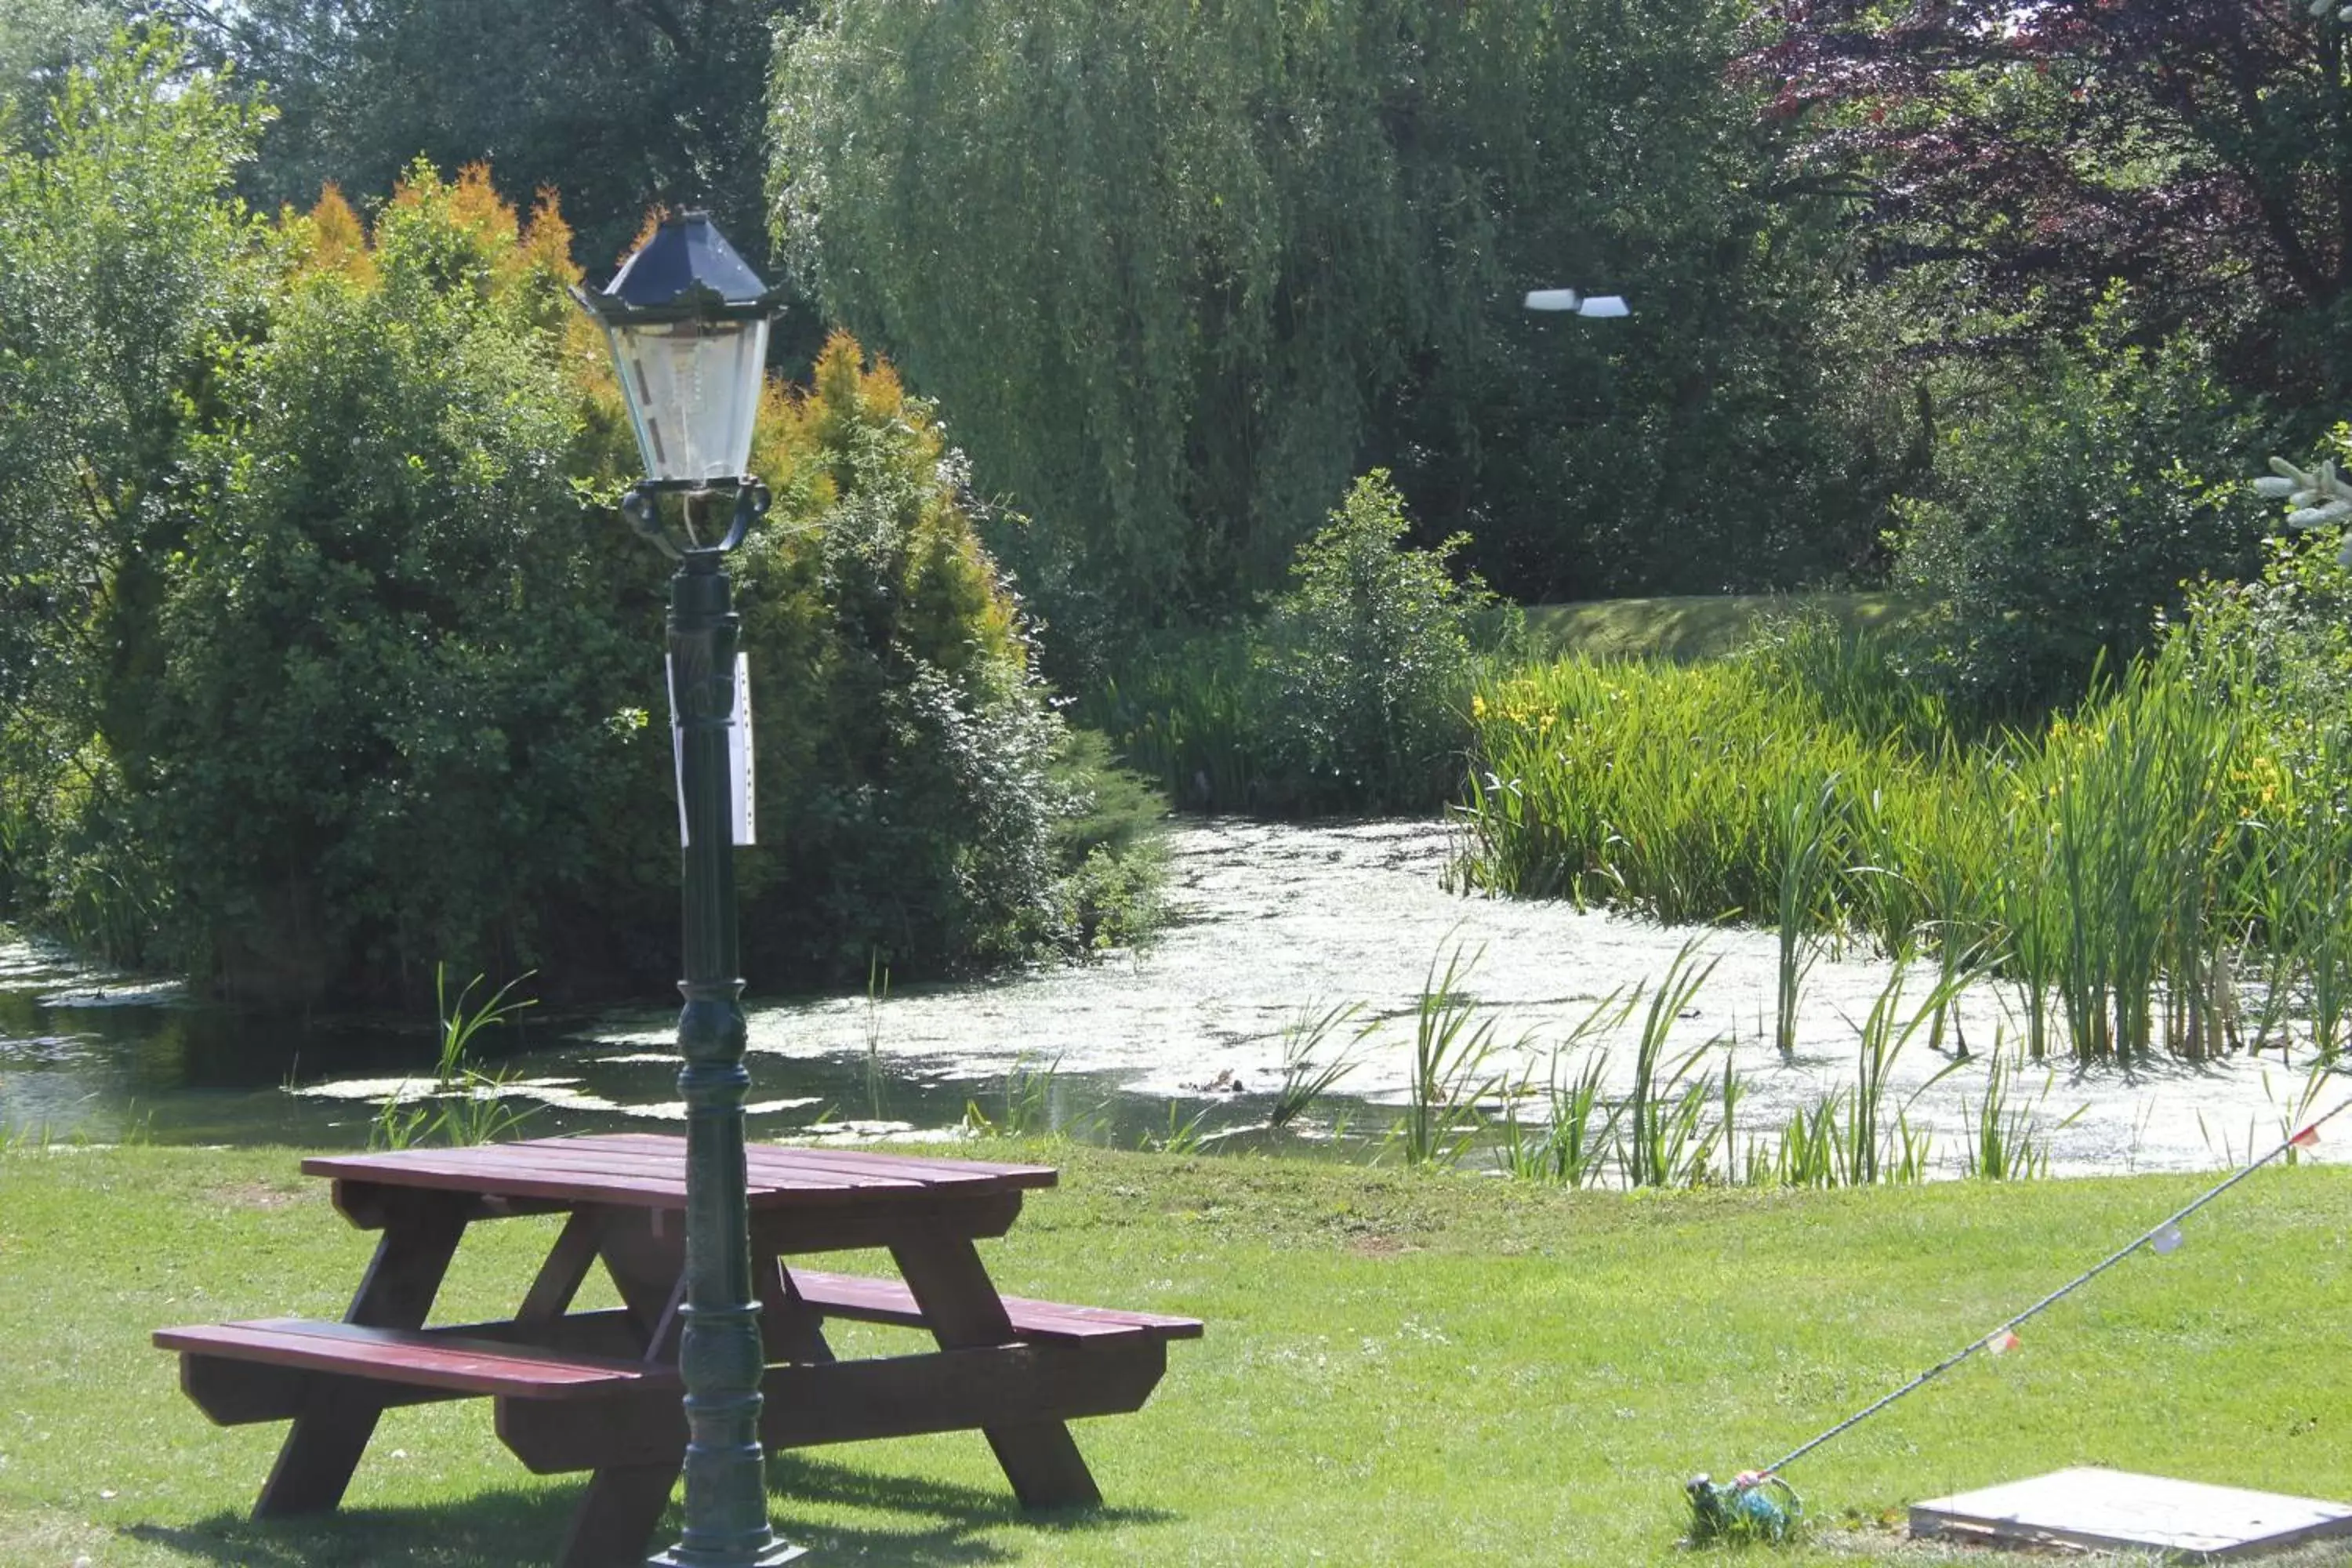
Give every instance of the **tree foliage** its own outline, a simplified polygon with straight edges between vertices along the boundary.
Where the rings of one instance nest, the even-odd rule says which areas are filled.
[[[1911,300],[1951,338],[1995,337],[2084,320],[2115,280],[2130,285],[2154,337],[2198,324],[2233,350],[2239,384],[2340,390],[2352,381],[2339,315],[2352,256],[2342,238],[2352,215],[2352,88],[2344,24],[2295,0],[2049,0],[2025,7],[1998,0],[1775,0],[1761,7],[1743,74],[1775,89],[1766,119],[1800,129],[1783,179],[1853,189],[1882,274],[1922,268],[1934,286]]]
[[[603,507],[635,463],[600,334],[567,300],[571,236],[551,198],[520,216],[477,165],[450,179],[417,163],[369,224],[331,189],[310,211],[257,224],[224,193],[255,121],[156,37],[82,73],[55,107],[46,151],[8,150],[0,164],[0,493],[31,526],[0,534],[0,904],[118,957],[173,965],[244,998],[302,1002],[418,990],[441,959],[475,970],[539,968],[557,993],[659,987],[675,973],[677,844],[659,658],[663,565]],[[1115,931],[1142,888],[1086,858],[1118,832],[1101,824],[1103,790],[1031,678],[1019,612],[976,540],[961,470],[931,413],[844,338],[805,395],[772,390],[757,454],[779,502],[741,561],[747,643],[763,690],[760,782],[768,845],[746,857],[747,974],[770,985],[857,974],[876,954],[904,976],[1074,944]]]
[[[1466,528],[1489,574],[1524,595],[1791,577],[1844,567],[1875,528],[1881,469],[1837,366],[1823,215],[1762,198],[1763,132],[1719,79],[1739,12],[1715,0],[1389,0],[1341,8],[1270,0],[984,0],[944,8],[907,0],[843,0],[785,38],[773,89],[774,224],[801,279],[841,318],[947,403],[982,471],[1035,520],[1004,546],[1062,625],[1093,629],[1219,610],[1279,583],[1286,561],[1351,474],[1387,464],[1435,538]],[[1625,322],[1532,321],[1518,306],[1528,286],[1622,287],[1636,312]]]
[[[238,79],[266,89],[281,114],[245,187],[260,204],[308,205],[328,182],[373,198],[387,195],[411,162],[421,156],[443,168],[491,161],[512,189],[558,188],[591,263],[618,259],[651,206],[705,204],[728,233],[748,237],[761,226],[761,99],[773,24],[795,0],[598,0],[552,5],[526,0],[125,0],[180,27],[213,62],[234,66]]]
[[[2253,570],[2269,519],[2239,476],[2266,437],[2214,376],[2202,346],[2185,337],[2151,351],[2131,345],[2118,306],[2110,304],[2082,335],[2052,343],[1962,406],[1942,435],[1934,489],[1907,504],[1899,581],[1938,606],[1926,626],[1936,653],[1931,669],[1958,704],[1979,713],[2008,713],[2074,700],[2102,661],[2114,673],[2153,640],[2160,616],[2181,608],[2184,581],[2210,572],[2233,576]]]
[[[0,793],[0,876],[37,863],[58,885],[39,895],[100,938],[122,902],[75,896],[93,883],[131,884],[115,863],[130,851],[122,803],[143,787],[144,731],[161,661],[152,626],[164,592],[163,567],[186,542],[185,460],[194,434],[218,405],[223,349],[249,319],[257,267],[251,222],[217,195],[251,151],[259,118],[226,100],[207,77],[188,78],[170,40],[123,44],[0,127],[0,753],[9,775]]]
[[[28,106],[36,112],[69,68],[95,56],[119,21],[114,9],[103,0],[14,0],[0,11],[0,126],[5,126]]]

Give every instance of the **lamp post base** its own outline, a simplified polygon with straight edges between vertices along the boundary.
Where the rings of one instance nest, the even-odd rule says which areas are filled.
[[[806,1555],[808,1548],[778,1542],[754,1557],[730,1561],[722,1565],[704,1553],[687,1553],[682,1547],[674,1547],[648,1559],[648,1568],[780,1568]]]

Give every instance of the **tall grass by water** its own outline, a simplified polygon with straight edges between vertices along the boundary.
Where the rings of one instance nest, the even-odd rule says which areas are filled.
[[[1389,1141],[1411,1165],[1490,1164],[1512,1177],[1550,1185],[1684,1189],[1706,1186],[1827,1188],[1914,1184],[1943,1173],[1987,1180],[2015,1180],[2048,1174],[2051,1138],[2073,1121],[2045,1116],[2050,1075],[2031,1097],[2019,1085],[2030,1068],[2021,1050],[1996,1036],[1985,1052],[1952,1058],[1905,1093],[1896,1091],[1898,1060],[1983,972],[1973,968],[1910,996],[1911,964],[1899,960],[1864,1017],[1847,1020],[1854,1035],[1854,1079],[1789,1111],[1782,1125],[1742,1131],[1740,1110],[1750,1087],[1727,1053],[1713,1067],[1725,1037],[1676,1037],[1716,966],[1700,936],[1685,944],[1658,980],[1603,996],[1550,1052],[1541,1079],[1531,1067],[1514,1084],[1494,1071],[1495,1022],[1456,984],[1468,972],[1455,953],[1433,969],[1419,1006],[1414,1085]],[[1962,1090],[1963,1135],[1946,1157],[1914,1111],[1922,1097],[1946,1078],[1983,1071],[1974,1100]],[[1631,1035],[1632,1073],[1615,1085],[1608,1064]]]
[[[1969,968],[1989,965],[2020,990],[2028,1059],[2063,1051],[2083,1061],[2208,1058],[2249,1042],[2239,977],[2254,973],[2263,1005],[2254,1039],[2275,1043],[2292,1014],[2323,1053],[2342,1048],[2352,1005],[2352,821],[2328,768],[2289,768],[2226,663],[2194,664],[2182,643],[2105,681],[2078,707],[2035,726],[1963,735],[1883,647],[1816,620],[1784,623],[1738,658],[1698,667],[1571,659],[1487,677],[1472,701],[1477,749],[1462,808],[1467,833],[1455,875],[1470,887],[1626,906],[1674,923],[1738,918],[1775,925],[1781,938],[1779,1039],[1787,1049],[1798,991],[1816,940],[1856,935],[1891,955],[1931,954],[1943,993]],[[1937,1047],[1965,1050],[1965,1039],[1944,1040],[1948,1008],[1931,1021]]]

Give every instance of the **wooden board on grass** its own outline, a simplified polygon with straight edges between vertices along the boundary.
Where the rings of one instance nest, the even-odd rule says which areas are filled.
[[[2093,1468],[2079,1468],[1916,1504],[1908,1515],[1911,1535],[2096,1548],[2140,1547],[2226,1557],[2266,1552],[2324,1537],[2352,1535],[2352,1505]]]

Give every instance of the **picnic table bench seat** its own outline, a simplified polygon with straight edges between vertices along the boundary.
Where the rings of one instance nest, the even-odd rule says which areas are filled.
[[[1008,1296],[1001,1298],[1017,1338],[1045,1342],[1080,1342],[1109,1338],[1137,1338],[1150,1340],[1200,1339],[1203,1324],[1195,1319],[1087,1306],[1075,1306]],[[905,1283],[885,1278],[793,1268],[788,1272],[796,1295],[822,1317],[919,1328],[924,1326],[924,1317]]]
[[[198,1359],[247,1362],[306,1371],[362,1375],[433,1394],[564,1399],[622,1389],[678,1388],[675,1372],[629,1356],[625,1312],[579,1313],[562,1321],[572,1342],[607,1341],[605,1352],[513,1343],[511,1324],[488,1323],[404,1331],[293,1317],[159,1329],[152,1335],[156,1346],[182,1352],[184,1368]],[[1202,1324],[1188,1318],[1003,1297],[1015,1338],[1031,1342],[1072,1343],[1201,1338]],[[920,1329],[924,1315],[903,1282],[877,1277],[796,1268],[788,1271],[797,1297],[821,1317]],[[221,1425],[279,1417],[232,1412]]]
[[[314,1393],[314,1378],[364,1380],[387,1407],[478,1396],[499,1401],[499,1433],[531,1469],[547,1474],[613,1462],[618,1429],[636,1430],[625,1447],[657,1454],[682,1444],[681,1381],[675,1366],[635,1354],[629,1313],[617,1310],[572,1314],[557,1321],[563,1344],[516,1343],[512,1322],[399,1330],[289,1317],[158,1329],[153,1343],[180,1353],[183,1391],[219,1426],[294,1418]],[[1038,1419],[1121,1414],[1139,1408],[1164,1372],[1166,1342],[1202,1336],[1197,1319],[1003,1297],[1016,1343],[862,1361],[776,1364],[765,1373],[762,1441],[774,1448],[951,1430],[1024,1414]],[[904,1282],[877,1277],[790,1268],[793,1297],[816,1316],[921,1329],[925,1317]]]

